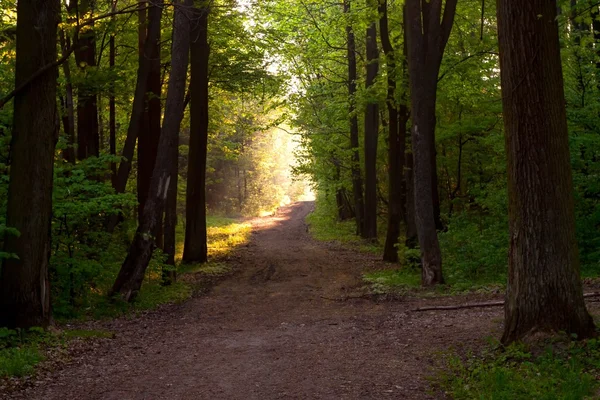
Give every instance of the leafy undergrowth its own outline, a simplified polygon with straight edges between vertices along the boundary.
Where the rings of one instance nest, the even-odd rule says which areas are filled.
[[[208,229],[208,248],[211,261],[205,264],[185,265],[180,263],[183,247],[183,242],[178,243],[177,263],[178,282],[166,286],[162,284],[163,262],[161,253],[157,251],[148,269],[142,289],[132,304],[114,299],[109,299],[106,294],[110,286],[98,287],[93,289],[86,299],[86,304],[82,307],[77,308],[77,313],[56,319],[63,323],[76,320],[103,319],[134,315],[143,311],[155,309],[162,305],[182,302],[188,299],[196,292],[201,291],[222,277],[230,274],[231,268],[222,261],[233,249],[248,242],[251,231],[251,225],[235,219],[219,217],[209,217],[207,221]],[[46,331],[40,328],[33,328],[27,331],[0,328],[0,378],[28,376],[34,374],[36,365],[45,360],[48,351],[59,348],[70,340],[77,338],[85,339],[94,338],[111,337],[112,333],[99,331],[81,330],[68,330],[56,333]],[[178,227],[178,238],[184,238],[183,227]]]
[[[41,362],[45,361],[50,350],[62,347],[69,341],[75,339],[80,339],[105,338],[114,336],[111,332],[91,330],[67,330],[59,332],[54,332],[46,331],[40,328],[32,328],[28,330],[12,330],[5,328],[0,328],[0,378],[19,377],[34,375],[36,366]]]
[[[147,271],[145,280],[141,291],[132,304],[114,299],[110,299],[106,296],[109,286],[94,292],[90,295],[90,304],[77,317],[87,319],[93,319],[114,318],[121,315],[135,314],[144,311],[155,309],[161,305],[179,303],[190,298],[195,291],[195,279],[186,279],[186,275],[201,272],[205,272],[211,276],[224,275],[229,272],[220,261],[235,248],[246,243],[249,239],[252,226],[236,219],[221,217],[209,216],[207,220],[208,250],[210,261],[205,264],[186,265],[181,263],[183,247],[184,230],[182,226],[178,226],[177,236],[178,240],[176,257],[178,282],[168,285],[163,285],[163,269],[165,265],[162,261],[164,257],[161,252],[157,251]]]
[[[379,254],[383,252],[382,241],[383,238],[379,238],[376,242],[366,241],[355,234],[356,230],[355,220],[339,221],[331,217],[332,213],[322,201],[316,200],[315,210],[307,216],[306,221],[309,225],[309,232],[316,240],[327,242],[336,242],[341,244],[348,245],[361,251],[374,254]],[[377,231],[383,232],[381,226]]]
[[[548,342],[542,345],[527,346],[523,344],[515,344],[505,348],[496,347],[487,349],[482,355],[470,355],[462,357],[455,354],[445,358],[447,371],[439,379],[440,386],[454,399],[482,399],[498,400],[529,399],[555,400],[562,399],[575,400],[596,398],[600,396],[599,388],[600,360],[600,342],[596,339],[580,342],[574,342],[564,338],[560,341]]]
[[[371,293],[378,295],[402,295],[409,294],[423,296],[453,295],[467,293],[497,294],[504,292],[506,277],[506,253],[503,246],[497,243],[504,243],[505,239],[501,229],[497,227],[489,227],[481,231],[470,224],[456,220],[450,231],[440,234],[440,241],[444,258],[444,274],[447,284],[431,288],[421,288],[420,251],[406,247],[402,244],[398,247],[399,265],[389,264],[389,268],[366,272],[364,281],[369,284]],[[369,242],[355,235],[355,220],[339,221],[331,216],[336,214],[325,201],[317,199],[315,209],[307,218],[311,235],[319,241],[340,243],[360,251],[379,255],[383,254],[385,226],[378,226],[380,236],[376,242]],[[400,238],[400,242],[404,243],[404,238]]]

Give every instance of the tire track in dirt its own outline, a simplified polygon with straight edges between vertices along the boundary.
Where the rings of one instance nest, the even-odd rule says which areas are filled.
[[[374,256],[361,254],[335,245],[316,242],[309,237],[304,220],[313,203],[297,203],[281,209],[276,216],[252,220],[253,232],[250,244],[238,250],[232,260],[238,264],[239,272],[219,285],[207,295],[134,319],[101,323],[101,328],[116,331],[116,337],[79,356],[63,369],[40,380],[37,385],[4,398],[46,399],[245,399],[441,399],[445,395],[430,388],[429,380],[440,352],[452,347],[478,347],[498,327],[502,316],[502,309],[481,309],[446,312],[411,313],[409,309],[428,304],[450,303],[453,299],[415,299],[378,303],[357,297],[362,294],[361,273],[367,269],[383,266]]]

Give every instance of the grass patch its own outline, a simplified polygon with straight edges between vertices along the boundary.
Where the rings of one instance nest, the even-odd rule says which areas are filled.
[[[534,349],[518,343],[503,349],[489,349],[479,356],[460,357],[456,355],[449,356],[446,360],[448,370],[440,379],[442,388],[455,399],[483,399],[498,400],[529,399],[556,400],[561,399],[573,400],[598,398],[599,383],[597,378],[600,371],[600,342],[596,339],[580,342],[573,342],[563,338],[562,342],[547,343],[543,345],[536,344]]]
[[[370,242],[363,239],[356,235],[356,224],[354,220],[340,221],[332,217],[336,213],[332,213],[324,202],[317,199],[315,209],[312,213],[307,216],[306,221],[309,225],[309,231],[312,237],[319,241],[330,242],[336,242],[354,247],[361,251],[374,254],[378,254],[383,252],[384,237],[380,237],[376,242]],[[384,232],[380,226],[377,232]]]
[[[419,288],[421,283],[421,275],[419,271],[411,268],[401,268],[401,269],[377,271],[368,273],[363,276],[364,281],[370,284],[370,289],[373,294],[383,294],[392,292],[403,293]]]
[[[44,358],[37,347],[32,345],[25,345],[25,346],[13,348],[9,348],[0,350],[0,378],[11,377],[21,377],[33,374],[35,371],[35,366],[40,362],[44,360]]]

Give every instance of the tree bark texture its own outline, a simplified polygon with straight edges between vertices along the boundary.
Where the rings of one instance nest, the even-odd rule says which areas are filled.
[[[406,235],[405,246],[411,249],[415,249],[418,244],[418,237],[415,216],[414,176],[413,172],[413,156],[411,152],[407,152],[405,156],[405,169],[404,174],[406,185]]]
[[[206,194],[205,188],[206,184],[207,143],[208,135],[208,72],[209,51],[208,34],[208,5],[200,8],[194,8],[193,15],[194,25],[192,29],[190,63],[191,72],[190,133],[188,176],[186,199],[186,227],[184,243],[183,262],[188,263],[202,263],[207,261]]]
[[[406,141],[406,127],[408,116],[408,109],[406,103],[399,105],[396,101],[397,78],[396,73],[396,62],[393,48],[390,38],[388,22],[387,0],[383,0],[379,2],[380,32],[382,47],[386,56],[388,88],[386,104],[387,104],[389,122],[388,126],[388,183],[389,187],[388,210],[388,221],[386,239],[384,247],[383,260],[390,262],[398,262],[398,244],[401,225],[405,216],[405,196],[403,188],[403,175]]]
[[[94,87],[87,87],[85,83],[81,83],[78,88],[77,115],[77,158],[81,160],[91,157],[95,157],[99,156],[100,143],[99,135],[97,95]],[[90,67],[96,67],[96,43],[94,25],[91,24],[79,30],[74,39],[76,48],[74,53],[77,66],[84,72]],[[76,15],[78,19],[89,17],[93,11],[93,0],[81,0],[71,2],[69,8],[75,7]]]
[[[136,142],[140,131],[140,127],[141,117],[144,113],[148,79],[151,70],[150,59],[154,44],[159,40],[160,34],[160,24],[164,1],[162,0],[155,0],[155,7],[151,7],[149,13],[149,19],[146,39],[144,43],[144,62],[139,64],[137,75],[136,86],[127,134],[122,152],[123,159],[119,165],[116,178],[114,182],[114,188],[117,193],[124,193],[131,169],[131,163],[134,155]],[[109,218],[107,225],[107,231],[112,232],[118,223],[119,217],[115,215]]]
[[[152,49],[148,60],[146,60],[144,54],[140,54],[140,63],[146,62],[150,62],[150,70],[147,85],[147,92],[145,102],[145,108],[140,125],[141,127],[138,139],[137,156],[138,167],[137,174],[138,223],[141,224],[143,216],[143,210],[149,194],[153,170],[156,160],[161,129],[161,85],[160,32],[158,36],[152,43]],[[141,36],[140,41],[147,36],[145,24],[148,19],[144,17],[139,20]],[[162,243],[162,223],[158,223],[155,235],[160,248]],[[139,12],[145,14],[146,10]]]
[[[595,334],[595,326],[584,304],[575,234],[574,202],[561,62],[555,0],[550,0],[499,0],[497,8],[506,147],[508,162],[509,226],[510,235],[509,272],[505,310],[505,325],[502,342],[509,343],[539,331],[548,332],[566,331],[584,339]]]
[[[57,67],[53,67],[37,78],[35,82],[14,96],[14,105],[9,192],[7,206],[7,226],[17,229],[21,236],[6,235],[3,251],[19,256],[4,260],[0,277],[0,326],[11,328],[26,328],[36,326],[46,326],[51,322],[50,293],[48,274],[50,250],[50,223],[51,219],[54,155],[59,129],[59,118],[57,108]],[[19,0],[17,7],[17,33],[15,87],[19,86],[42,68],[56,61],[57,55],[57,28],[60,18],[60,0]]]
[[[363,183],[360,165],[359,136],[359,132],[358,117],[356,112],[355,97],[357,89],[357,75],[356,44],[355,35],[351,23],[346,27],[347,45],[348,69],[349,111],[350,133],[351,163],[351,169],[353,196],[356,222],[357,227],[356,234],[361,235],[364,229],[364,208]],[[344,12],[349,14],[351,10],[350,0],[344,0]]]
[[[109,105],[109,153],[114,156],[116,155],[116,97],[114,81],[110,84]],[[115,32],[111,32],[109,40],[109,66],[113,74],[114,72],[116,57]],[[117,166],[115,162],[111,162],[111,181],[114,187],[117,171]],[[111,11],[116,13],[117,5],[117,0],[111,0]],[[110,19],[113,24],[115,23],[115,18],[114,16]]]
[[[422,260],[422,285],[427,286],[443,283],[442,262],[436,227],[436,204],[434,185],[437,189],[435,153],[435,130],[436,120],[435,116],[437,81],[443,53],[452,28],[457,0],[446,0],[442,15],[442,0],[432,0],[428,2],[417,0],[406,0],[406,21],[412,114],[412,127],[411,131],[414,168],[415,217]]]
[[[368,239],[377,239],[377,172],[376,168],[377,160],[377,151],[379,124],[379,107],[376,100],[372,100],[367,102],[365,113],[364,129],[365,157],[365,198],[364,229],[362,233],[362,237]],[[373,85],[378,74],[379,66],[379,55],[377,43],[377,25],[374,20],[367,29],[366,36],[366,58],[367,62],[366,83],[367,93]],[[374,0],[367,0],[367,8],[375,7]]]
[[[175,4],[174,33],[172,47],[171,71],[168,89],[163,130],[160,136],[159,145],[162,150],[158,155],[152,176],[151,187],[143,212],[142,218],[128,252],[112,290],[113,294],[119,294],[126,301],[130,301],[135,298],[141,287],[146,269],[151,259],[153,251],[156,246],[154,233],[158,224],[162,222],[162,215],[171,185],[172,167],[176,162],[174,149],[178,147],[179,128],[183,117],[185,91],[190,43],[190,16],[187,12],[193,0],[183,0]]]
[[[74,100],[72,80],[70,65],[67,59],[62,65],[66,83],[65,84],[65,95],[63,107],[63,115],[62,117],[65,134],[67,138],[67,145],[63,151],[63,158],[70,163],[75,163],[76,156],[75,153],[75,123]],[[68,53],[68,48],[67,39],[64,30],[60,30],[60,39],[61,51],[63,56]]]

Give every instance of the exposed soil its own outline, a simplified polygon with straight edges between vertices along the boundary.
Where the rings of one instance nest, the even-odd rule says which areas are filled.
[[[376,302],[363,295],[361,274],[366,270],[385,266],[374,256],[360,254],[336,245],[319,243],[309,237],[304,219],[311,210],[313,203],[298,203],[280,210],[276,216],[254,220],[251,244],[238,250],[230,262],[238,263],[239,272],[216,287],[209,294],[130,320],[120,320],[102,323],[101,327],[115,332],[115,336],[78,355],[62,369],[42,378],[29,388],[4,396],[8,398],[44,399],[233,399],[438,399],[446,397],[431,386],[428,377],[436,374],[434,368],[441,352],[451,348],[471,348],[483,345],[487,336],[496,335],[502,316],[502,308],[473,309],[413,313],[409,310],[423,305],[459,303],[465,300],[450,298],[430,299],[406,298],[394,301]]]

